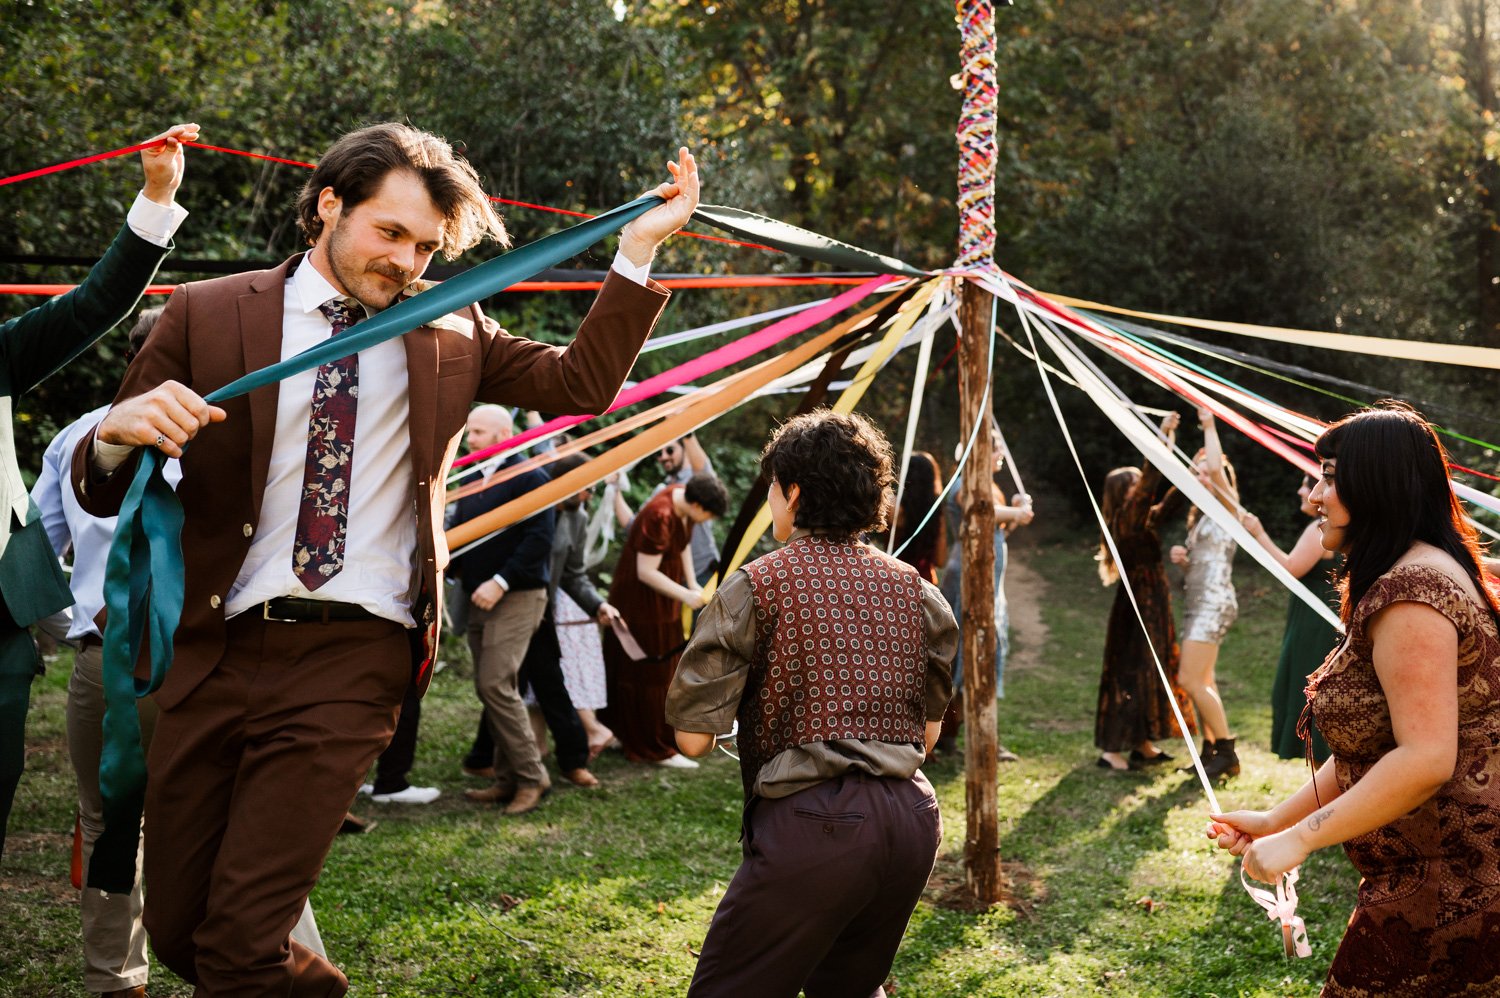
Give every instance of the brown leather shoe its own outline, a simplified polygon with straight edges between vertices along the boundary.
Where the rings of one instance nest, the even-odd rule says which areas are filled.
[[[102,998],[146,998],[146,990],[144,985],[139,985],[133,987],[108,991],[101,993]]]
[[[488,804],[504,804],[513,800],[517,795],[517,788],[496,783],[481,789],[469,789],[464,791],[465,798],[475,803]]]
[[[376,820],[360,818],[352,813],[346,813],[341,825],[338,834],[344,835],[365,833],[373,829],[377,824]]]
[[[551,793],[552,786],[548,783],[534,786],[521,787],[516,790],[513,800],[503,809],[503,813],[508,816],[517,816],[529,813],[537,809],[543,799]]]
[[[461,768],[464,776],[494,780],[495,776],[494,766],[472,767],[464,764]]]
[[[563,774],[564,778],[577,787],[588,789],[593,789],[600,786],[600,781],[589,769],[582,767],[568,771]]]

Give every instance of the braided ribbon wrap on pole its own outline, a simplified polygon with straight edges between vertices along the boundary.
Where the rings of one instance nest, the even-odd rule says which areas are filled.
[[[958,269],[989,271],[994,268],[995,233],[994,224],[994,164],[996,160],[996,51],[993,0],[956,0],[957,18],[960,27],[962,68],[951,80],[955,88],[965,92],[957,134],[960,155],[958,183],[959,237]]]

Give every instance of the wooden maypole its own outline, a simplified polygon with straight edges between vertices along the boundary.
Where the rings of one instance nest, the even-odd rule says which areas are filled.
[[[966,803],[965,869],[968,888],[978,903],[997,903],[1004,894],[999,851],[995,651],[994,508],[992,498],[993,449],[989,425],[989,331],[994,305],[992,295],[973,282],[964,282],[961,300],[960,394],[962,439],[968,440],[976,425],[980,427],[963,476],[961,490],[963,565],[961,587],[965,741]],[[955,0],[962,37],[962,70],[954,81],[963,83],[964,99],[957,133],[959,148],[959,268],[969,270],[994,269],[994,184],[996,153],[996,96],[994,0]]]

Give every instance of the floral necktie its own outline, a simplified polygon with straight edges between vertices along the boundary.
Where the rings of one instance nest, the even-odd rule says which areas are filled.
[[[343,569],[358,399],[358,353],[319,366],[312,399],[302,493],[293,551],[293,573],[307,590],[316,590]],[[363,319],[363,308],[352,298],[334,298],[319,307],[332,325],[332,338],[341,335],[354,324],[356,315]]]

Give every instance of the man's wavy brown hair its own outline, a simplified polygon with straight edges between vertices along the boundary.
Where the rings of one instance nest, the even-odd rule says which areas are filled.
[[[323,189],[332,187],[348,212],[377,193],[390,173],[404,170],[418,177],[444,221],[443,256],[450,261],[488,236],[507,248],[511,241],[474,168],[438,136],[402,123],[381,123],[344,134],[323,155],[298,196],[298,228],[310,246],[321,237],[324,225],[318,213],[318,200]]]
[[[777,430],[761,455],[761,468],[767,480],[781,483],[783,491],[796,484],[801,493],[793,524],[839,541],[853,540],[860,533],[886,531],[893,498],[894,475],[892,447],[884,434],[864,416],[823,409],[793,417]]]

